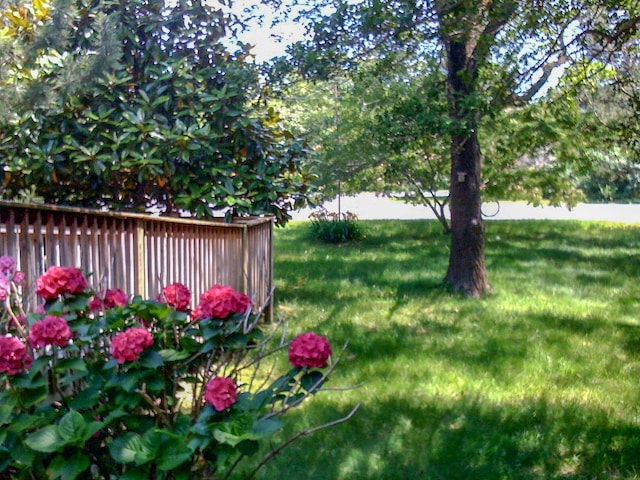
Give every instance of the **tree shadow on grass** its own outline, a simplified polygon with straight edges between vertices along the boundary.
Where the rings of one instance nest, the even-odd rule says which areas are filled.
[[[501,222],[492,226],[487,242],[487,257],[492,268],[503,268],[525,271],[539,264],[557,266],[558,268],[569,267],[578,270],[583,266],[584,274],[580,280],[602,282],[615,281],[614,271],[617,275],[637,277],[640,265],[640,257],[629,253],[637,250],[640,245],[638,241],[637,228],[625,226],[619,227],[596,224],[592,225],[581,222]]]
[[[566,245],[559,245],[552,247],[545,247],[531,248],[527,246],[505,245],[501,247],[498,256],[488,251],[487,258],[492,267],[498,269],[513,269],[524,272],[540,263],[553,265],[558,269],[569,266],[576,269],[582,264],[586,280],[598,273],[598,281],[603,282],[602,274],[610,275],[610,279],[616,278],[612,274],[636,277],[640,266],[640,259],[632,257],[625,253],[612,254],[612,253],[595,255],[587,254]]]
[[[279,263],[291,275],[320,276],[320,281],[282,292],[285,299],[312,305],[323,311],[319,324],[337,338],[352,339],[348,357],[336,373],[339,380],[348,377],[349,367],[368,376],[364,388],[349,396],[350,401],[323,394],[301,411],[290,412],[298,428],[307,428],[344,416],[356,401],[363,400],[362,408],[350,422],[302,439],[291,447],[296,453],[272,464],[259,478],[422,480],[427,479],[564,479],[636,479],[640,470],[640,428],[635,420],[623,420],[612,411],[539,393],[537,397],[509,395],[509,402],[468,396],[455,382],[440,385],[444,392],[433,392],[430,360],[459,369],[467,375],[484,375],[490,381],[506,383],[519,372],[518,363],[547,348],[567,352],[557,359],[576,365],[590,353],[584,346],[606,334],[612,336],[605,343],[622,346],[629,356],[640,353],[640,329],[635,325],[620,323],[611,331],[612,320],[593,315],[573,316],[537,310],[520,314],[516,322],[509,318],[485,319],[481,329],[473,324],[484,304],[456,301],[455,316],[444,306],[442,318],[435,318],[423,307],[443,299],[446,305],[451,294],[439,287],[445,259],[437,264],[431,260],[443,257],[441,239],[430,245],[427,233],[403,224],[390,240],[387,235],[341,249],[319,248],[303,260],[291,259]],[[540,275],[545,287],[569,282],[578,289],[600,283],[629,292],[609,300],[627,302],[630,312],[637,308],[638,298],[633,296],[640,261],[625,254],[634,245],[630,234],[612,244],[610,239],[585,239],[590,232],[573,234],[573,226],[544,224],[548,231],[529,224],[523,236],[521,225],[492,226],[492,231],[508,238],[499,246],[500,256],[492,256],[490,245],[488,259],[492,275],[508,275],[511,282],[529,274],[531,268],[554,270]],[[377,324],[362,326],[348,320],[332,322],[362,296],[375,294],[373,287],[382,288],[390,301]],[[392,370],[395,365],[407,365],[407,358],[424,363],[424,368],[409,372]],[[400,311],[408,300],[427,297],[415,314]],[[385,256],[374,258],[376,249],[385,249],[387,241],[394,242]],[[621,252],[582,251],[589,248],[604,249],[611,244]],[[348,283],[365,287],[345,293]],[[567,372],[567,382],[575,382],[574,371]],[[390,378],[397,391],[390,391],[385,382]],[[395,271],[407,273],[403,277],[388,274]]]
[[[407,298],[446,297],[451,294],[441,285],[446,269],[446,240],[433,232],[433,227],[416,222],[393,222],[393,228],[383,229],[383,224],[371,223],[376,229],[369,238],[357,244],[338,247],[303,242],[295,247],[304,255],[287,255],[277,262],[276,276],[290,285],[308,280],[307,288],[286,288],[277,292],[282,301],[293,300],[305,301],[323,298],[328,302],[342,301],[347,295],[362,296],[361,292],[343,287],[348,284],[379,289],[396,295],[397,305],[390,310],[393,315]],[[629,285],[629,279],[638,277],[640,270],[640,257],[628,254],[634,247],[634,229],[618,229],[604,230],[606,238],[593,238],[594,231],[578,228],[567,222],[505,222],[491,228],[498,240],[488,240],[486,256],[490,279],[495,278],[517,285],[519,277],[528,277],[533,268],[546,285],[552,285],[584,288],[587,296],[591,289],[601,285],[618,286]]]
[[[288,464],[275,461],[259,478],[303,478],[307,480],[343,479],[392,480],[520,479],[525,480],[552,479],[632,479],[640,469],[640,427],[613,418],[606,412],[575,404],[560,404],[544,398],[523,400],[520,404],[493,404],[476,398],[424,398],[417,391],[414,399],[403,396],[393,399],[367,399],[360,410],[349,422],[304,438],[291,447],[300,452],[298,463]],[[322,404],[303,415],[297,412],[299,422],[306,424],[327,422],[346,413],[345,409]]]
[[[585,340],[592,338],[602,341],[609,337],[608,342],[613,345],[621,345],[629,355],[640,356],[640,326],[601,317],[595,315],[583,317],[578,317],[551,313],[541,314],[530,313],[522,316],[522,321],[532,329],[536,329],[544,334],[556,343],[563,342],[566,350],[570,353],[574,346],[569,344],[569,336],[581,338]]]
[[[628,354],[636,356],[640,356],[640,325],[620,324],[619,323],[618,327],[623,333],[624,340],[622,344],[625,350]]]
[[[576,242],[592,248],[623,248],[637,246],[639,241],[637,235],[637,225],[609,224],[605,222],[552,220],[517,220],[515,221],[507,221],[493,222],[487,226],[487,238],[491,241],[499,241],[505,239],[518,242],[522,241],[536,244],[548,242],[554,244],[561,244],[569,242]]]
[[[385,261],[360,259],[352,257],[291,260],[278,262],[278,272],[282,272],[277,279],[295,287],[282,288],[278,292],[280,298],[286,301],[295,300],[305,300],[317,301],[321,300],[334,301],[349,295],[359,296],[360,292],[354,289],[354,293],[350,293],[348,286],[367,288],[373,288],[395,293],[398,298],[431,295],[435,293],[448,293],[443,286],[441,273],[426,269],[411,258]],[[301,288],[296,287],[296,283],[302,284]]]
[[[338,325],[340,337],[359,339],[348,348],[353,357],[342,366],[347,369],[358,363],[366,364],[360,371],[368,371],[372,383],[349,397],[354,400],[334,402],[336,393],[323,394],[301,411],[291,412],[297,428],[309,428],[345,416],[355,401],[363,401],[362,409],[349,422],[304,438],[289,448],[296,450],[295,461],[274,462],[259,478],[343,479],[417,480],[434,479],[520,479],[525,480],[632,479],[640,469],[640,425],[620,418],[616,414],[577,401],[560,399],[544,393],[501,402],[467,394],[461,389],[435,393],[429,389],[430,376],[435,373],[427,362],[419,379],[389,368],[394,357],[412,355],[419,361],[422,349],[428,349],[432,358],[488,374],[498,381],[505,378],[506,370],[529,355],[528,334],[537,329],[546,333],[554,343],[568,334],[582,337],[599,336],[608,323],[602,318],[531,314],[518,323],[509,323],[501,330],[470,337],[462,324],[441,322],[425,315],[410,324],[389,323],[377,329],[362,331],[354,324],[346,323]],[[620,324],[629,350],[637,353],[640,343],[640,333],[635,326]],[[386,377],[406,376],[406,383],[393,393],[382,387]],[[447,339],[463,336],[451,344]],[[563,347],[571,352],[571,344]],[[295,434],[290,430],[285,437]]]

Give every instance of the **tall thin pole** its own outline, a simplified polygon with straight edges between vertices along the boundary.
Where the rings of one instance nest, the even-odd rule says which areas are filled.
[[[338,135],[338,107],[339,95],[337,79],[334,83],[334,130]],[[338,220],[342,220],[341,205],[341,198],[342,194],[341,187],[341,181],[338,177]],[[338,144],[340,143],[338,137]]]

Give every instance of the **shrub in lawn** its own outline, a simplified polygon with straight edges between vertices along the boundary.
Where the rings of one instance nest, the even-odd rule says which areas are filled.
[[[586,174],[580,185],[588,200],[594,202],[640,202],[640,166],[635,159],[627,156],[619,148],[615,148],[610,151],[590,153],[593,157],[593,166]]]
[[[311,225],[311,234],[312,238],[329,243],[342,243],[362,238],[363,234],[361,227],[355,214],[349,212],[343,213],[337,213],[329,212],[325,209],[321,209],[315,212],[310,215]]]
[[[190,310],[191,293],[186,286],[176,283],[167,286],[157,300],[131,299],[121,290],[92,293],[81,270],[68,267],[51,267],[38,278],[35,287],[43,303],[36,312],[24,313],[20,296],[23,278],[11,257],[0,258],[0,478],[28,479],[41,478],[215,479],[226,478],[241,460],[258,452],[260,445],[283,427],[281,416],[320,390],[337,363],[327,339],[310,331],[293,339],[287,350],[291,368],[281,375],[271,376],[279,362],[259,371],[259,364],[288,347],[283,343],[271,344],[279,326],[260,323],[261,313],[253,311],[249,297],[227,286],[215,285],[201,295],[196,309]],[[275,454],[271,451],[251,475]]]

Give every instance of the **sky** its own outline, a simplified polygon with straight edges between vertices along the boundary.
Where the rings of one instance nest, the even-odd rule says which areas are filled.
[[[240,40],[255,46],[251,53],[255,54],[257,62],[262,62],[284,54],[287,44],[293,43],[304,38],[304,27],[291,21],[280,24],[273,28],[270,26],[274,17],[272,10],[266,7],[259,7],[259,13],[265,17],[262,26],[255,23],[251,26],[250,30],[240,35]],[[245,8],[252,7],[256,4],[256,0],[236,0],[233,4],[233,11],[240,12]],[[276,36],[282,37],[282,41],[278,41]]]

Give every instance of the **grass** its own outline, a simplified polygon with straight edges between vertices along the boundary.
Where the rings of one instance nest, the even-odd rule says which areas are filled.
[[[486,253],[492,293],[481,300],[467,300],[441,289],[440,283],[446,269],[448,240],[434,221],[362,221],[366,237],[358,242],[338,246],[315,243],[308,238],[308,223],[298,222],[276,232],[276,275],[278,312],[288,318],[290,336],[310,329],[330,338],[336,351],[347,340],[350,344],[329,386],[340,387],[364,383],[358,390],[323,392],[298,411],[292,412],[283,438],[346,414],[359,401],[363,406],[349,422],[306,436],[285,450],[261,472],[258,478],[321,479],[640,479],[640,278],[640,226],[570,221],[489,222]]]

